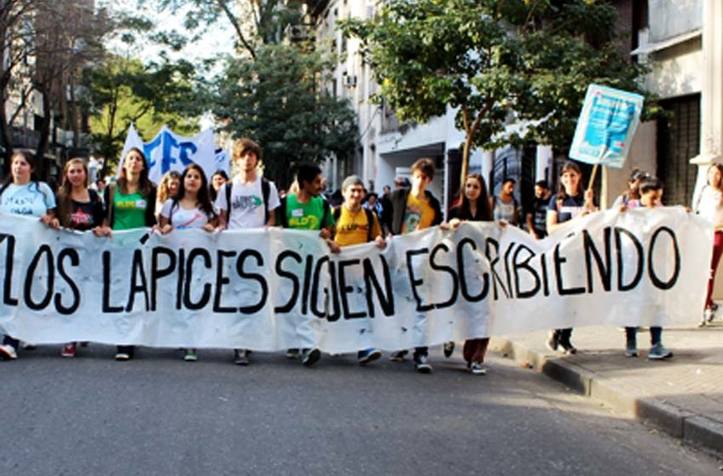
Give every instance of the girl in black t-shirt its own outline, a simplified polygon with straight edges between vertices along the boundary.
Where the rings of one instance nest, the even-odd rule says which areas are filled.
[[[593,202],[593,189],[583,190],[582,183],[582,174],[580,169],[574,162],[565,162],[560,174],[560,188],[558,193],[550,199],[547,217],[547,231],[551,234],[565,223],[587,214],[595,210]],[[551,350],[556,351],[560,346],[566,354],[574,354],[577,350],[571,342],[572,328],[564,328],[551,331],[546,344]]]
[[[57,216],[62,227],[80,231],[96,230],[102,225],[104,213],[102,201],[96,191],[88,189],[88,171],[86,163],[81,159],[76,158],[68,161],[65,165],[63,172],[62,183],[57,195]],[[71,358],[76,356],[77,344],[73,342],[65,345],[61,352],[61,356]]]
[[[457,200],[455,200],[456,205],[450,209],[448,215],[449,221],[447,226],[456,229],[462,221],[493,221],[492,213],[490,209],[488,193],[484,180],[480,174],[469,174],[467,178]],[[489,338],[466,339],[463,349],[463,356],[472,374],[477,375],[484,375],[486,370],[483,364],[488,344]],[[444,355],[450,357],[454,349],[454,342],[447,342],[444,346]]]
[[[88,175],[86,163],[81,159],[71,159],[65,164],[61,185],[57,195],[57,203],[58,207],[57,214],[62,227],[83,231],[94,230],[103,224],[103,204],[97,192],[88,188]]]

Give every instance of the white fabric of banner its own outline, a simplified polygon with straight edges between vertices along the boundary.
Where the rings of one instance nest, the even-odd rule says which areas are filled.
[[[309,347],[337,353],[373,347],[394,350],[449,341],[543,329],[595,325],[665,325],[696,322],[703,308],[712,248],[712,225],[678,207],[599,212],[575,221],[539,242],[517,228],[489,223],[464,223],[456,232],[435,228],[391,239],[384,251],[370,244],[349,247],[334,256],[316,233],[275,228],[208,233],[198,230],[175,231],[163,237],[147,230],[115,232],[112,238],[97,238],[90,233],[51,230],[32,218],[0,215],[0,278],[2,282],[0,329],[16,338],[40,344],[81,341],[161,347],[242,348],[264,351]]]

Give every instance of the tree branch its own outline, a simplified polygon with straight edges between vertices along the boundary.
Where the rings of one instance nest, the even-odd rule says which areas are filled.
[[[227,4],[225,0],[216,0],[216,2],[221,9],[222,9],[230,23],[231,23],[238,36],[240,41],[244,47],[249,53],[253,59],[256,59],[256,53],[253,47],[246,38],[241,28],[241,26],[231,10]]]
[[[15,120],[19,114],[25,107],[28,98],[32,90],[32,83],[24,88],[21,92],[21,100],[18,106],[14,112],[8,120],[8,124],[12,124]]]

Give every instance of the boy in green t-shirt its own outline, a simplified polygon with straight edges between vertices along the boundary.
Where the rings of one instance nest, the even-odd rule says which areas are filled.
[[[298,191],[288,195],[281,200],[281,204],[277,211],[277,222],[285,228],[294,229],[319,230],[321,237],[325,239],[332,252],[338,253],[341,248],[331,239],[333,235],[334,219],[330,204],[321,196],[322,186],[322,171],[316,164],[302,164],[297,169],[296,180],[298,187]],[[287,357],[292,358],[300,357],[304,366],[311,367],[321,358],[321,351],[317,348],[311,349],[287,349]]]

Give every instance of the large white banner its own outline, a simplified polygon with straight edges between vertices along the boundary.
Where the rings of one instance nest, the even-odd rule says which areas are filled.
[[[592,214],[538,242],[515,227],[502,228],[492,223],[466,223],[454,232],[436,228],[391,239],[385,251],[368,244],[346,248],[333,256],[315,233],[274,228],[209,234],[200,230],[176,231],[163,237],[144,230],[115,232],[112,238],[97,238],[89,233],[50,230],[32,218],[0,216],[0,277],[2,284],[0,327],[8,334],[37,344],[82,341],[167,347],[195,347],[244,348],[269,351],[295,347],[318,347],[329,352],[345,352],[370,347],[392,350],[462,339],[553,328],[593,325],[664,325],[696,322],[702,311],[712,248],[712,226],[679,207],[651,210],[609,211]]]
[[[144,143],[134,126],[130,125],[122,153],[120,166],[130,148],[135,147],[143,151],[149,163],[149,179],[158,184],[166,173],[172,170],[182,172],[186,166],[192,163],[198,164],[204,171],[209,181],[212,175],[218,170],[229,171],[229,162],[227,154],[216,154],[214,135],[212,129],[207,129],[192,137],[184,137],[173,132],[164,125],[156,136],[148,142]]]

